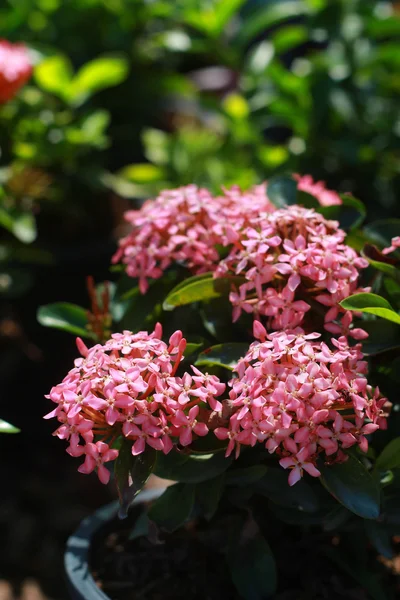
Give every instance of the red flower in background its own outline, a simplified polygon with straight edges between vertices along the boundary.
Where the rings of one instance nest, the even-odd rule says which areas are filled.
[[[32,73],[32,65],[27,48],[22,44],[15,44],[11,43],[6,40],[0,40],[0,103],[4,103],[13,98],[18,91],[29,79]]]

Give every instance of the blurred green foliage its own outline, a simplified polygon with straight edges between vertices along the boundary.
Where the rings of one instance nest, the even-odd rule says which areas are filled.
[[[14,99],[0,108],[1,185],[0,224],[6,232],[0,260],[17,260],[23,243],[40,250],[34,260],[51,260],[42,250],[110,237],[121,216],[112,219],[111,204],[115,195],[139,201],[166,187],[194,182],[218,190],[223,185],[249,186],[286,171],[309,173],[340,191],[350,191],[365,202],[371,218],[394,215],[400,184],[400,111],[397,99],[400,88],[398,42],[400,20],[392,2],[378,0],[179,0],[5,0],[0,9],[0,25],[3,38],[28,44],[36,65],[33,78]]]

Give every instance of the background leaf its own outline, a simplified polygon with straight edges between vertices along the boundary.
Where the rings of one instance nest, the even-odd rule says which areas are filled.
[[[349,510],[357,515],[366,519],[377,519],[380,513],[380,494],[379,487],[376,481],[366,469],[362,463],[353,456],[349,455],[348,460],[341,464],[336,464],[328,466],[322,465],[320,470],[322,474],[321,480],[323,484],[330,493]]]

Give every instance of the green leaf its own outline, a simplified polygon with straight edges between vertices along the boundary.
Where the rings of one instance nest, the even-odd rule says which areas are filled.
[[[187,483],[197,483],[208,480],[221,474],[226,471],[232,462],[232,457],[226,458],[223,453],[219,452],[212,454],[193,454],[189,455],[172,450],[168,455],[159,454],[154,473],[161,478]]]
[[[239,359],[243,357],[248,349],[248,344],[238,342],[236,343],[225,343],[212,346],[201,353],[199,355],[195,363],[196,366],[221,366],[231,371],[237,363]]]
[[[352,230],[358,228],[364,220],[366,215],[366,209],[363,203],[356,198],[348,194],[339,194],[343,204],[326,207],[320,207],[316,209],[328,219],[338,220],[341,228],[348,230]]]
[[[400,269],[396,268],[394,265],[372,259],[366,256],[365,256],[371,266],[380,271],[383,272],[390,277],[395,280],[400,281]]]
[[[364,227],[363,231],[368,237],[372,241],[373,241],[382,247],[390,247],[391,239],[395,237],[400,235],[400,219],[392,219],[385,219],[381,220],[371,223]]]
[[[192,343],[188,342],[186,346],[184,354],[185,359],[194,354],[201,348],[202,348],[204,344],[202,343]]]
[[[181,306],[195,302],[208,300],[226,295],[227,296],[231,290],[232,284],[239,284],[245,282],[244,278],[235,276],[227,278],[215,279],[212,274],[205,274],[196,277],[192,277],[175,287],[168,295],[163,304],[163,309],[167,311],[172,310],[176,307]]]
[[[324,486],[331,494],[335,498],[349,510],[357,515],[366,519],[378,519],[380,512],[380,490],[377,482],[360,461],[350,454],[348,460],[341,464],[336,464],[328,466],[322,465],[320,469],[322,474],[321,480]]]
[[[286,52],[303,43],[307,41],[309,37],[307,27],[300,25],[290,25],[278,30],[272,37],[273,44],[274,48],[277,53],[281,53]]]
[[[376,463],[375,467],[381,471],[389,470],[400,467],[400,437],[397,437],[389,442],[378,457]]]
[[[364,330],[368,332],[369,336],[366,340],[363,340],[363,351],[365,355],[375,355],[395,349],[400,347],[400,328],[394,327],[390,321],[375,320],[373,321],[362,321],[361,325]]]
[[[157,454],[153,448],[147,446],[145,452],[136,456],[132,456],[132,442],[124,439],[119,450],[119,453],[114,465],[115,478],[120,501],[119,518],[127,518],[129,508],[136,496],[143,488],[154,468],[156,462]]]
[[[376,521],[367,520],[363,522],[368,537],[371,542],[379,554],[384,556],[389,559],[393,559],[394,553],[391,541],[391,536],[385,525]]]
[[[10,434],[19,433],[20,429],[1,419],[0,420],[0,433],[5,433]]]
[[[268,470],[267,466],[261,465],[252,465],[252,466],[241,468],[234,468],[227,471],[225,480],[227,485],[246,486],[260,480],[261,478],[265,476]]]
[[[37,314],[38,321],[42,326],[58,329],[83,337],[94,339],[94,336],[86,327],[88,323],[87,312],[84,308],[70,303],[55,303],[39,307]]]
[[[196,485],[196,500],[199,504],[203,512],[204,516],[207,520],[211,520],[215,514],[218,508],[219,502],[223,492],[225,481],[225,475],[223,472],[222,474],[210,479]]]
[[[72,67],[69,59],[61,55],[54,56],[51,56],[40,62],[36,67],[34,73],[35,79],[39,87],[46,92],[49,92],[54,94],[61,98],[65,99],[68,95],[72,80],[73,74]]]
[[[17,209],[10,210],[8,211],[1,207],[0,210],[0,225],[9,231],[18,239],[22,242],[28,244],[32,243],[37,237],[36,221],[32,213],[28,212],[24,212]]]
[[[261,4],[260,8],[255,10],[243,22],[235,41],[241,47],[246,46],[257,36],[270,27],[274,26],[283,21],[308,12],[306,5],[295,0],[282,2],[281,0],[276,0],[265,5]]]
[[[153,521],[161,528],[169,532],[173,532],[183,525],[190,517],[192,512],[195,498],[195,485],[178,483],[167,488],[160,498],[153,502],[148,512],[149,519]]]
[[[359,293],[348,297],[339,304],[346,310],[361,312],[375,315],[398,324],[400,324],[400,315],[396,313],[386,299],[378,295],[370,293]]]
[[[128,61],[122,57],[99,57],[85,64],[77,73],[72,82],[69,93],[69,100],[74,103],[79,103],[90,95],[100,90],[118,85],[125,80],[128,73]]]
[[[269,466],[267,473],[255,483],[254,488],[256,492],[268,498],[276,504],[306,512],[312,513],[318,510],[320,506],[318,498],[311,486],[303,479],[294,486],[290,487],[288,484],[288,477],[286,472],[280,468],[270,468]]]
[[[241,598],[245,600],[265,600],[271,597],[276,592],[277,580],[276,566],[274,558],[268,543],[259,531],[254,532],[248,532],[245,525],[240,539],[235,539],[232,544],[227,558],[233,582]]]
[[[296,204],[298,200],[297,187],[297,183],[292,177],[276,176],[269,179],[267,183],[267,194],[270,201],[278,208],[283,208],[289,205]]]

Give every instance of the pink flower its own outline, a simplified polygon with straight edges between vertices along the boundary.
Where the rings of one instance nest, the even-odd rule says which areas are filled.
[[[255,341],[235,368],[229,395],[230,416],[226,423],[215,429],[214,433],[219,439],[228,440],[227,456],[234,451],[239,455],[241,446],[263,443],[269,452],[279,454],[281,466],[291,469],[289,483],[293,486],[302,476],[304,471],[315,477],[321,475],[316,466],[317,457],[326,456],[331,461],[343,460],[343,450],[357,444],[365,452],[367,448],[366,436],[385,426],[384,400],[378,392],[373,393],[365,377],[366,365],[359,345],[350,347],[345,337],[333,341],[333,351],[323,342],[317,341],[318,333],[305,334],[303,330],[283,331],[267,334],[260,322],[255,322],[254,332],[261,341]]]
[[[148,288],[148,279],[158,279],[170,265],[178,263],[183,265],[194,274],[215,270],[219,260],[217,245],[228,246],[238,237],[237,231],[249,222],[250,217],[258,215],[260,211],[267,212],[274,210],[265,193],[265,186],[258,186],[243,194],[237,187],[225,191],[222,196],[214,197],[207,190],[198,188],[194,184],[174,190],[165,190],[153,201],[148,201],[137,211],[128,211],[124,216],[132,228],[127,236],[120,240],[119,249],[113,258],[113,262],[121,262],[126,265],[126,271],[128,275],[139,279],[140,292],[145,293]],[[264,243],[266,248],[274,244],[274,239],[266,239]]]
[[[29,79],[32,73],[32,65],[27,48],[22,44],[14,44],[6,40],[0,40],[0,103],[5,103],[14,97],[18,91]]]
[[[303,191],[315,197],[322,206],[342,205],[342,201],[340,197],[336,192],[325,188],[325,183],[321,181],[315,183],[310,175],[301,176],[295,173],[293,176],[298,183],[297,187],[301,191]]]
[[[92,473],[96,467],[99,480],[104,484],[108,484],[110,477],[110,473],[104,465],[104,463],[112,461],[116,459],[118,455],[118,450],[112,449],[105,443],[99,441],[96,443],[88,443],[85,448],[86,457],[84,462],[78,469],[79,473],[87,474]]]
[[[395,236],[397,237],[392,238],[390,246],[382,250],[382,254],[388,254],[393,252],[397,249],[400,248],[400,236]]]
[[[75,457],[86,455],[85,461],[79,470],[88,474],[96,468],[101,481],[108,482],[108,472],[102,464],[115,459],[118,454],[117,450],[108,450],[108,442],[122,436],[132,441],[132,455],[138,455],[145,451],[148,446],[167,455],[175,445],[189,446],[194,436],[203,436],[208,433],[207,420],[212,411],[221,410],[222,405],[217,399],[225,390],[225,385],[214,375],[204,374],[193,366],[194,376],[184,372],[180,378],[176,372],[183,358],[186,342],[180,330],[173,333],[167,344],[161,340],[162,328],[158,323],[151,334],[143,331],[135,334],[127,330],[113,335],[103,346],[99,344],[89,349],[79,340],[77,344],[84,357],[75,360],[75,365],[60,384],[52,388],[48,397],[58,406],[46,418],[57,418],[60,424],[54,434],[61,439],[69,440],[68,453]],[[200,404],[202,408],[200,419]]]
[[[268,328],[278,330],[302,326],[308,312],[316,301],[326,307],[325,328],[332,333],[349,335],[361,340],[366,334],[361,329],[354,330],[344,317],[345,311],[339,305],[340,301],[358,290],[359,270],[368,266],[368,262],[362,258],[351,248],[344,244],[345,234],[335,221],[329,221],[313,210],[294,205],[287,208],[249,218],[250,225],[245,225],[238,233],[238,238],[226,258],[219,262],[214,277],[242,274],[247,280],[231,291],[230,300],[233,306],[233,321],[237,321],[243,311],[254,315],[257,320],[265,319]]]

